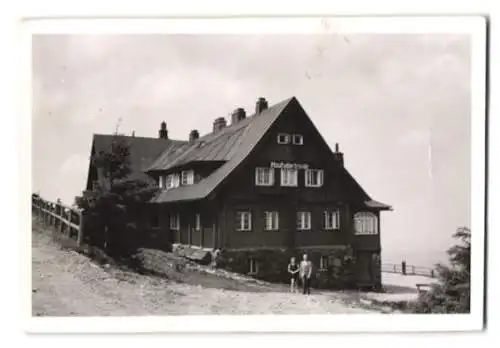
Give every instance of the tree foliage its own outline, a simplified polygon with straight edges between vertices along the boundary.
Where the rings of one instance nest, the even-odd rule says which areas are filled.
[[[453,236],[459,243],[451,247],[447,252],[449,259],[450,266],[440,264],[436,265],[436,269],[439,279],[439,283],[431,287],[430,291],[419,296],[419,299],[413,310],[417,313],[470,313],[470,260],[471,232],[469,228],[465,227],[460,227]]]
[[[132,172],[130,153],[130,148],[125,139],[115,134],[109,151],[102,151],[92,156],[91,161],[99,173],[99,179],[90,191],[85,191],[82,196],[76,198],[76,204],[89,216],[99,223],[97,224],[103,227],[103,241],[106,252],[115,256],[126,256],[134,252],[137,246],[137,217],[141,207],[151,199],[157,191],[156,186],[149,181],[143,179],[130,177]]]

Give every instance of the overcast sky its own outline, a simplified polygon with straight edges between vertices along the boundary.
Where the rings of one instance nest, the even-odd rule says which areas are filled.
[[[76,36],[33,36],[33,190],[48,199],[60,198],[69,204],[85,187],[92,133],[113,133],[120,117],[120,132],[156,137],[160,122],[166,119],[170,138],[187,140],[190,129],[197,128],[202,135],[210,131],[215,118],[228,115],[235,107],[243,107],[252,114],[257,97],[264,97],[272,104],[295,95],[332,148],[337,141],[344,154],[347,168],[373,198],[393,206],[395,211],[382,214],[383,261],[390,262],[406,257],[410,263],[423,264],[438,261],[451,242],[450,236],[458,226],[470,224],[470,37],[455,35],[357,35],[303,35],[227,36],[214,35]]]

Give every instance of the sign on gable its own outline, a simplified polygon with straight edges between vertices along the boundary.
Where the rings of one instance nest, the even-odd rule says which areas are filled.
[[[271,162],[270,167],[273,168],[282,169],[280,168],[289,169],[308,169],[310,165],[306,164],[287,163],[285,162],[273,162],[275,161]]]

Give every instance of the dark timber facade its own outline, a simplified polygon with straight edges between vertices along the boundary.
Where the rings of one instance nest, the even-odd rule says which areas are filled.
[[[229,124],[224,118],[216,118],[212,132],[200,138],[197,130],[193,130],[186,141],[169,140],[166,124],[162,124],[158,139],[129,137],[136,175],[146,175],[157,183],[161,191],[144,210],[141,220],[145,236],[153,236],[154,246],[160,248],[173,248],[192,258],[202,258],[204,253],[210,255],[216,250],[220,251],[216,261],[220,267],[270,280],[287,280],[286,266],[291,256],[300,257],[307,252],[315,267],[313,286],[329,288],[342,287],[380,287],[380,212],[392,208],[372,199],[348,172],[338,145],[332,151],[297,100],[293,97],[270,107],[264,98],[258,98],[254,115],[247,117],[243,109],[235,109]],[[94,135],[93,152],[102,149],[111,136]],[[99,178],[97,170],[90,165],[87,189]]]

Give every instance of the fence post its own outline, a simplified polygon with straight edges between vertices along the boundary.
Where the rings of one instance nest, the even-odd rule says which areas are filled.
[[[43,203],[43,210],[44,208],[43,215],[43,221],[46,225],[47,223],[47,214],[46,209],[47,211],[47,205],[45,201]]]
[[[397,273],[397,268],[396,264],[393,265],[394,273]]]
[[[60,220],[59,218],[60,228],[60,233],[63,234],[64,232],[64,224],[65,224],[63,220],[62,220],[64,217],[64,208],[61,204],[60,205],[61,201],[58,197],[59,209],[59,214]]]
[[[412,266],[412,274],[415,275],[415,266]]]
[[[78,213],[79,221],[79,226],[77,240],[77,245],[80,246],[81,246],[83,240],[84,226],[85,225],[84,220],[83,213],[81,212]]]
[[[431,274],[431,278],[434,278],[435,274],[434,273],[434,269],[431,269],[430,276]]]
[[[401,264],[402,268],[402,274],[405,275],[406,275],[406,261],[402,261],[402,266]]]
[[[52,214],[50,214],[49,219],[49,225],[52,226],[54,221],[54,218]],[[53,213],[54,211],[54,207],[53,203],[50,203],[50,212]]]

